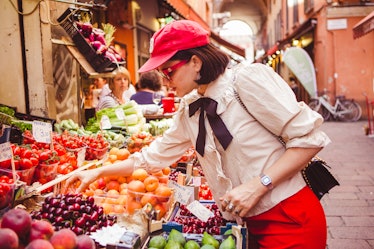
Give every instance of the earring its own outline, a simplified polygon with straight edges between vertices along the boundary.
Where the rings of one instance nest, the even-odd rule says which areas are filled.
[[[195,80],[196,81],[200,80],[201,78],[200,72],[198,72]]]

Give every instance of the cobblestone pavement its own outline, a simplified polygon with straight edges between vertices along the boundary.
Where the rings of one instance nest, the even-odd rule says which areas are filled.
[[[326,160],[332,168],[331,170],[341,184],[331,190],[329,194],[322,198],[321,202],[324,208],[327,217],[328,231],[328,249],[365,249],[374,248],[374,137],[369,137],[365,135],[364,130],[367,121],[361,121],[352,123],[332,122],[325,122],[321,129],[328,134],[332,141],[332,143],[322,150],[318,155]]]

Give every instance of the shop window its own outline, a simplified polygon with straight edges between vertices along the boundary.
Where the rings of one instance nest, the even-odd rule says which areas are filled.
[[[146,28],[139,25],[137,25],[137,29],[138,55],[139,68],[148,60],[150,56],[149,49],[150,44],[150,40],[153,34],[154,33],[150,30]]]
[[[304,11],[306,14],[313,10],[314,6],[314,0],[304,0]]]

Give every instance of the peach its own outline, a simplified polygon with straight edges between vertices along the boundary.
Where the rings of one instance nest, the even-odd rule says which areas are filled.
[[[25,249],[54,249],[54,248],[51,243],[47,240],[41,239],[35,239],[26,246]]]
[[[151,175],[146,178],[145,177],[144,183],[146,191],[149,192],[155,191],[158,187],[159,186],[159,182],[158,178],[152,175]]]
[[[147,178],[148,174],[146,170],[142,168],[138,168],[134,170],[131,176],[132,176],[132,179],[135,180],[143,181]]]
[[[42,239],[49,240],[54,233],[54,229],[52,225],[49,221],[43,220],[33,220],[31,226],[31,228],[29,238],[29,242],[30,242],[37,239]]]
[[[0,228],[0,242],[1,248],[6,249],[17,249],[19,245],[19,240],[17,234],[12,229],[8,228]]]
[[[18,236],[19,240],[23,241],[23,242],[27,241],[28,237],[31,227],[32,219],[30,215],[26,210],[20,209],[10,209],[10,210],[6,212],[3,216],[1,223],[1,227],[4,228],[9,228],[16,232]]]
[[[54,249],[73,249],[76,247],[77,243],[77,236],[72,230],[65,228],[62,229],[54,233],[50,239],[50,241]]]
[[[77,236],[77,244],[76,249],[94,249],[96,248],[95,243],[88,235],[81,235]]]

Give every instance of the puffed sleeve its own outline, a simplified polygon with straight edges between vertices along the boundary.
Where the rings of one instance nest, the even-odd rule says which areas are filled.
[[[143,148],[141,152],[134,153],[131,157],[134,159],[136,168],[139,167],[145,168],[148,172],[155,172],[170,165],[174,163],[192,146],[191,141],[188,135],[188,129],[185,124],[185,105],[184,101],[182,101],[178,111],[173,118],[173,125],[166,131],[164,133],[162,137],[159,137],[151,143],[149,147]]]
[[[262,64],[257,63],[241,67],[237,72],[235,87],[241,99],[253,117],[272,133],[283,138],[286,143],[286,147],[304,147],[309,148],[326,146],[330,141],[326,134],[318,129],[323,122],[322,116],[308,107],[304,102],[298,102],[293,92],[289,86],[272,68]]]

